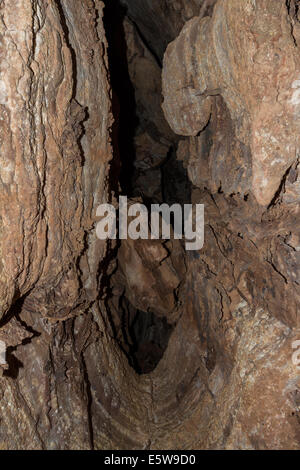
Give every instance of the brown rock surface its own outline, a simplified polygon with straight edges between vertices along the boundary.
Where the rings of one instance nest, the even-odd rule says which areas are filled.
[[[155,53],[158,58],[162,59],[165,49],[170,41],[172,41],[179,33],[185,22],[198,15],[205,16],[211,13],[216,0],[146,0],[142,1],[130,0],[121,0],[128,10],[128,15],[138,26],[150,47]]]
[[[112,155],[108,130],[112,122],[107,68],[106,41],[101,20],[103,6],[101,2],[47,1],[43,2],[19,0],[16,2],[1,2],[1,204],[1,238],[0,242],[1,264],[0,296],[1,336],[5,335],[10,367],[1,380],[1,448],[81,448],[90,446],[88,424],[77,432],[78,423],[68,424],[80,410],[87,415],[80,351],[72,352],[80,378],[69,379],[70,390],[62,388],[61,393],[72,397],[73,404],[68,403],[65,408],[55,398],[51,398],[51,382],[62,372],[54,371],[56,361],[65,363],[61,356],[57,359],[51,354],[51,345],[65,324],[56,322],[84,312],[98,296],[98,270],[105,253],[105,247],[94,234],[95,209],[107,196],[106,179]],[[17,313],[19,321],[10,320]],[[31,336],[32,342],[22,338]]]
[[[212,18],[189,18],[211,14],[214,1],[124,0],[128,7],[126,26],[128,73],[132,81],[139,119],[143,120],[132,137],[136,152],[135,166],[148,171],[138,177],[141,190],[148,198],[161,199],[167,186],[169,197],[182,196],[181,203],[190,195],[180,189],[189,185],[193,203],[205,203],[205,245],[200,252],[185,252],[180,241],[126,240],[104,243],[95,238],[95,211],[100,202],[114,201],[118,183],[115,171],[118,164],[113,133],[112,102],[106,35],[102,23],[103,3],[97,0],[19,0],[15,2],[0,2],[1,28],[0,96],[1,128],[0,177],[0,340],[6,343],[8,367],[0,377],[0,449],[300,449],[300,374],[292,359],[294,342],[300,340],[299,307],[299,182],[297,97],[299,76],[297,2],[278,0],[218,0]],[[167,49],[163,74],[166,116],[175,131],[188,136],[177,145],[179,137],[172,134],[159,109],[160,102],[159,61],[168,42],[174,39],[188,19],[181,34]],[[174,159],[159,173],[170,145],[192,183],[179,181]],[[157,177],[147,176],[150,167]]]
[[[299,118],[298,114],[298,91],[300,67],[297,40],[300,31],[298,20],[294,20],[285,0],[273,1],[232,0],[217,3],[212,18],[194,18],[187,23],[176,41],[169,45],[164,59],[163,86],[164,102],[163,107],[169,123],[175,132],[184,135],[197,135],[208,123],[212,111],[213,95],[221,95],[225,101],[232,119],[236,136],[241,145],[251,149],[252,159],[252,191],[260,204],[267,205],[272,201],[287,171],[297,160]]]

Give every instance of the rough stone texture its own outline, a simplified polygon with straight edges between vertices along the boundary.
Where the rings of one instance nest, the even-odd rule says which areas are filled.
[[[143,241],[126,240],[122,242],[118,256],[119,265],[123,276],[123,282],[118,279],[118,285],[125,285],[125,294],[130,302],[138,309],[142,310],[146,306],[160,315],[172,322],[172,314],[176,306],[176,298],[173,293],[178,289],[183,276],[179,276],[180,271],[184,271],[184,267],[179,262],[178,258],[183,257],[183,251],[179,243],[174,240],[165,246],[159,240]]]
[[[252,180],[265,141],[251,134],[270,105],[282,144],[295,144],[298,119],[288,126],[285,137],[279,107],[284,110],[288,124],[295,109],[288,101],[298,88],[292,88],[297,66],[297,3],[274,0],[219,0],[213,18],[191,20],[167,53],[163,86],[172,88],[174,76],[182,86],[192,63],[193,46],[201,49],[190,76],[196,81],[211,79],[211,65],[216,67],[216,82],[224,72],[226,82],[213,84],[207,97],[179,90],[179,100],[170,105],[178,119],[182,118],[183,99],[196,99],[187,114],[188,138],[180,140],[176,155],[190,177],[192,202],[205,204],[205,244],[203,250],[184,254],[180,242],[124,241],[107,245],[95,239],[95,210],[99,202],[113,200],[110,164],[113,154],[110,143],[112,121],[106,41],[102,23],[102,2],[96,1],[20,0],[16,2],[0,2],[1,28],[1,180],[0,295],[1,309],[0,340],[6,342],[8,367],[0,378],[0,449],[299,449],[300,372],[292,362],[293,342],[300,339],[299,308],[299,163],[296,157],[290,162],[288,152],[281,155],[290,168],[284,178],[279,164],[274,198],[267,208]],[[129,13],[157,56],[163,52],[166,43],[177,35],[184,21],[196,13],[210,12],[213,2],[157,1],[129,2]],[[160,100],[158,82],[159,71],[130,23],[129,30],[134,58],[130,70],[140,71],[141,59],[153,76],[155,101],[140,77],[134,82],[146,123],[156,124],[161,117],[157,104]],[[152,134],[145,131],[136,136],[140,151],[137,166],[142,162],[163,160],[163,151]],[[286,66],[286,77],[277,83],[273,66],[274,53],[278,55],[280,77]],[[253,35],[257,40],[258,56],[249,67]],[[165,168],[164,178],[175,178],[170,162]],[[216,51],[222,52],[225,67],[216,65]],[[198,136],[194,130],[206,120],[209,108],[209,121]],[[215,39],[201,48],[204,33]],[[139,347],[128,336],[133,333],[139,337]],[[176,54],[184,54],[182,58],[176,70]],[[279,86],[278,102],[274,93],[274,82]],[[266,93],[267,102],[257,99]],[[269,161],[261,168],[268,172]]]
[[[95,206],[103,199],[105,176],[111,156],[108,137],[108,129],[111,118],[109,114],[110,104],[106,79],[106,66],[103,56],[104,43],[97,36],[95,11],[90,1],[81,6],[75,15],[71,2],[64,2],[63,7],[57,2],[31,2],[19,0],[18,6],[3,4],[1,14],[2,41],[1,78],[2,95],[1,210],[1,318],[5,315],[14,301],[27,295],[26,304],[40,305],[42,315],[49,317],[65,317],[79,306],[81,310],[89,301],[87,291],[91,290],[91,301],[95,299],[96,289],[94,275],[85,270],[81,278],[79,266],[89,263],[90,269],[95,272],[101,255],[100,243],[94,239],[88,240],[93,224]],[[89,33],[83,44],[81,34],[85,34],[89,24]],[[103,106],[103,114],[99,116],[97,102]],[[77,34],[66,26],[70,20]],[[92,260],[98,250],[97,259]]]
[[[99,264],[105,254],[105,245],[96,239],[94,228],[96,206],[107,197],[106,179],[112,154],[110,146],[109,129],[112,122],[107,66],[106,41],[101,19],[102,2],[92,2],[19,0],[15,2],[0,2],[1,28],[1,218],[0,335],[6,342],[9,367],[1,381],[1,423],[0,434],[1,448],[82,448],[90,445],[88,419],[84,374],[81,357],[82,349],[70,351],[70,343],[64,338],[65,324],[59,322],[84,312],[98,298]],[[58,382],[63,379],[65,366],[74,359],[74,377],[60,388]],[[62,351],[51,351],[52,346],[61,336]],[[67,329],[73,332],[73,320],[71,320]],[[61,400],[51,396],[52,392],[61,395]]]
[[[255,2],[248,0],[242,2],[234,1],[217,2],[212,18],[192,19],[185,26],[177,40],[168,46],[164,61],[163,84],[164,103],[163,107],[168,121],[175,132],[184,135],[197,135],[207,124],[211,115],[213,95],[221,95],[229,110],[236,136],[247,154],[251,148],[252,160],[252,191],[260,205],[267,205],[272,201],[286,173],[297,160],[299,144],[299,85],[300,67],[297,41],[300,31],[298,20],[293,15],[285,0],[277,1],[262,0]]]
[[[244,449],[299,448],[299,372],[291,360],[293,341],[299,337],[299,256],[297,215],[299,211],[297,150],[299,130],[296,108],[290,109],[298,67],[296,36],[298,27],[291,1],[289,10],[284,2],[270,1],[242,2],[227,0],[217,2],[212,18],[194,19],[187,23],[177,39],[168,48],[165,56],[163,75],[164,111],[172,128],[179,133],[193,136],[179,143],[177,158],[182,161],[194,186],[192,197],[194,203],[205,203],[206,225],[204,250],[188,255],[184,321],[191,321],[187,309],[193,316],[201,341],[189,338],[188,343],[199,347],[198,353],[189,351],[190,356],[202,357],[204,369],[198,364],[198,402],[188,399],[194,406],[190,416],[169,438],[169,446],[179,437],[190,448]],[[184,440],[191,431],[196,436],[193,442]],[[177,328],[171,338],[165,358],[177,333]],[[265,161],[262,156],[268,143],[269,147]],[[280,63],[275,69],[274,53]],[[263,177],[268,181],[262,192]],[[281,161],[277,159],[275,151],[280,151]],[[286,79],[279,79],[281,70]],[[272,121],[266,118],[272,112]]]

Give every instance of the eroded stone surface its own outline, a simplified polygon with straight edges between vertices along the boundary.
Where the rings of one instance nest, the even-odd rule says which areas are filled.
[[[249,130],[263,115],[255,112],[259,93],[266,93],[273,111],[280,114],[272,80],[267,79],[265,66],[272,77],[273,67],[267,56],[283,41],[287,49],[279,51],[279,60],[286,58],[287,78],[291,78],[296,60],[290,37],[291,30],[297,43],[297,8],[290,2],[289,18],[282,1],[219,1],[213,19],[191,20],[177,42],[186,37],[182,64],[192,56],[190,34],[194,31],[197,48],[203,27],[223,40],[226,66],[244,49],[243,33],[250,50],[236,64],[233,73],[244,80],[234,89],[231,76],[226,76],[227,94],[215,82],[209,92],[217,97],[182,93],[179,98],[189,98],[195,119],[186,121],[190,127],[205,121],[208,107],[210,120],[204,131],[180,142],[177,154],[192,180],[192,203],[205,203],[205,243],[202,251],[185,254],[180,244],[125,240],[118,253],[118,243],[104,244],[96,240],[94,215],[97,204],[114,198],[108,193],[111,121],[105,33],[102,24],[102,3],[97,1],[18,1],[18,6],[2,2],[3,66],[9,59],[10,67],[1,74],[0,97],[3,115],[1,161],[1,277],[0,288],[1,308],[0,339],[8,344],[8,367],[0,378],[0,449],[299,449],[299,371],[292,360],[294,340],[299,340],[299,170],[296,158],[269,208],[253,197],[251,175],[255,170]],[[152,373],[137,374],[128,360],[128,351],[119,347],[124,329],[120,311],[133,318],[139,309],[167,318],[174,328],[167,345],[159,337],[163,330],[156,325],[135,357]],[[201,8],[203,2],[175,2],[134,2],[157,13],[149,19],[151,25],[172,22],[170,41],[197,9],[184,16],[189,5]],[[159,162],[164,150],[148,135],[138,134],[142,163],[156,149]],[[251,50],[251,31],[262,40],[260,56],[256,56],[255,71],[248,67]],[[282,79],[280,106],[293,112],[286,100],[296,91]],[[145,119],[150,96],[141,85],[141,79],[136,81],[137,94],[143,100]],[[158,71],[149,55],[149,68],[157,84]],[[211,43],[201,59],[212,65]],[[167,40],[156,37],[153,44],[162,51]],[[150,366],[155,355],[161,360],[153,371]],[[133,32],[133,52],[141,47]],[[190,69],[193,79],[202,80],[197,70]],[[182,68],[175,77],[181,84],[184,79]],[[263,140],[256,139],[259,159]],[[234,41],[235,50],[228,48],[229,37]],[[140,70],[139,56],[132,70]],[[285,121],[276,122],[281,133]],[[198,104],[205,114],[197,116]],[[271,47],[268,35],[275,34]],[[256,79],[255,73],[262,74],[262,81]],[[262,101],[260,113],[267,112]],[[160,346],[167,347],[162,358]],[[144,16],[140,26],[145,33]],[[184,116],[174,109],[174,116]],[[153,106],[157,110],[158,96]]]
[[[299,33],[299,24],[284,0],[280,1],[233,1],[217,2],[212,18],[198,19],[194,18],[185,25],[178,39],[168,46],[164,61],[163,82],[164,103],[163,107],[168,121],[175,132],[184,135],[197,135],[207,124],[211,115],[214,95],[222,95],[232,117],[236,138],[245,146],[251,149],[252,159],[252,191],[260,204],[268,205],[274,197],[287,170],[297,161],[299,144],[298,91],[300,67],[297,40]]]
[[[61,392],[61,397],[69,395],[71,402],[65,404],[47,395],[64,360],[56,350],[51,353],[51,345],[59,335],[60,328],[56,322],[84,312],[98,296],[99,265],[105,254],[105,245],[96,239],[94,228],[96,207],[107,195],[106,179],[112,154],[109,135],[112,118],[110,112],[111,105],[107,77],[106,41],[101,19],[103,6],[101,2],[37,1],[19,0],[13,3],[1,2],[1,181],[0,240],[1,268],[0,290],[1,318],[0,335],[7,343],[9,368],[1,379],[1,448],[90,448],[90,444],[84,373],[80,358],[81,351],[71,353],[77,368],[73,378]],[[68,343],[65,354],[71,354]]]

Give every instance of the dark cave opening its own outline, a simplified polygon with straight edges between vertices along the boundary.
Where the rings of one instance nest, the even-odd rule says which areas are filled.
[[[124,297],[121,302],[121,306],[119,312],[121,316],[122,334],[119,340],[120,347],[126,355],[129,363],[138,374],[146,374],[152,372],[156,367],[162,358],[167,347],[171,335],[173,331],[174,327],[167,322],[166,318],[159,316],[153,312],[149,311],[142,311],[133,307],[128,300]]]
[[[126,13],[126,8],[117,0],[104,0],[105,7],[103,20],[108,44],[108,55],[110,74],[110,78],[112,93],[112,110],[114,119],[114,123],[112,131],[112,140],[114,156],[114,164],[118,169],[114,176],[115,180],[120,183],[120,187],[121,193],[132,196],[132,175],[134,168],[134,135],[138,122],[138,118],[136,112],[136,107],[134,89],[129,74],[127,56],[127,47],[123,23]]]
[[[114,155],[111,171],[111,189],[130,198],[136,198],[148,207],[153,203],[183,204],[191,201],[191,188],[186,169],[176,158],[178,139],[165,122],[163,124],[167,130],[159,129],[159,123],[164,120],[161,108],[156,112],[160,115],[156,123],[151,113],[155,101],[158,109],[162,100],[160,86],[140,98],[145,83],[152,80],[151,73],[145,73],[145,79],[134,83],[132,77],[139,68],[139,63],[133,70],[135,57],[141,49],[140,64],[148,55],[152,61],[151,65],[155,71],[155,79],[161,81],[161,63],[136,26],[127,16],[127,7],[119,0],[105,0],[104,16],[103,20],[108,43],[109,68],[112,91],[112,108],[114,123],[111,135]],[[119,306],[110,313],[111,332],[126,355],[130,364],[138,374],[148,373],[155,369],[166,350],[174,325],[170,325],[165,318],[157,314],[146,305],[144,311],[132,306],[123,292],[115,302]],[[108,278],[109,291],[122,290],[118,285],[116,290],[114,274]],[[128,38],[128,23],[134,32],[132,36]],[[133,37],[137,43],[136,50],[131,51]],[[149,160],[154,161],[152,166],[144,163]],[[123,24],[127,21],[127,29]],[[118,252],[116,256],[118,267]],[[110,311],[108,300],[107,306]]]
[[[0,450],[100,450],[106,463],[124,463],[117,452],[144,451],[210,449],[221,450],[300,449],[300,324],[299,320],[300,238],[299,224],[300,180],[299,140],[300,120],[299,0],[85,0],[30,1],[14,9],[14,2],[0,2],[3,36],[0,90],[1,196],[0,233]],[[150,213],[152,203],[169,208],[155,219],[177,230],[173,237],[165,232],[153,237],[124,236],[118,203],[120,195],[128,197],[127,228],[140,210],[131,206],[141,203]],[[186,203],[205,208],[201,223],[204,245],[192,243],[191,232],[199,228],[197,218],[169,206]],[[119,230],[115,237],[101,238],[97,229],[98,206],[106,207]],[[139,226],[152,236],[152,220],[141,219]],[[171,44],[163,59],[166,45]]]
[[[108,54],[111,86],[112,92],[112,110],[114,118],[112,133],[112,141],[114,154],[113,167],[113,185],[115,189],[119,183],[119,192],[129,197],[142,197],[144,204],[159,203],[189,203],[191,196],[191,185],[186,170],[176,158],[178,138],[170,129],[160,109],[161,116],[152,117],[153,103],[159,108],[162,101],[161,90],[157,89],[146,92],[142,89],[144,85],[141,80],[134,83],[130,71],[131,66],[133,74],[141,73],[129,61],[132,45],[128,43],[127,31],[124,27],[124,20],[130,22],[140,43],[134,53],[142,46],[151,57],[157,68],[160,81],[162,63],[157,58],[156,52],[146,40],[136,25],[129,17],[127,13],[127,6],[120,0],[104,0],[105,5],[103,18],[108,44]],[[145,82],[153,80],[147,69],[143,78]],[[141,100],[139,95],[145,92],[145,101]],[[141,162],[140,153],[147,155]],[[162,120],[164,125],[163,129],[158,127]],[[144,51],[139,59],[142,64],[143,57]],[[143,140],[144,135],[148,136],[148,141]],[[148,159],[154,160],[148,165]]]

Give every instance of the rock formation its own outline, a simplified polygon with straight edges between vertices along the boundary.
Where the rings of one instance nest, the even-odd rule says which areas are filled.
[[[0,449],[300,449],[300,377],[295,346],[300,339],[299,308],[300,241],[299,236],[299,129],[300,45],[299,2],[295,0],[106,0],[17,0],[13,2],[0,1],[1,29],[0,93],[1,130],[0,175],[0,353]],[[201,203],[205,205],[205,242],[203,250],[186,252],[180,240],[98,240],[96,236],[96,209],[101,202],[116,203],[118,193],[146,203]]]
[[[297,42],[300,31],[298,21],[291,17],[286,2],[258,1],[247,0],[243,2],[218,2],[212,18],[206,17],[200,21],[197,17],[189,21],[185,26],[177,40],[168,47],[164,62],[163,76],[164,94],[164,110],[168,121],[175,132],[182,135],[195,136],[206,127],[210,119],[214,96],[221,95],[228,109],[239,145],[244,151],[238,150],[246,166],[248,162],[247,155],[251,149],[252,161],[252,191],[260,205],[267,205],[272,201],[287,171],[297,162],[299,143],[298,137],[299,121],[299,88],[300,66]]]

